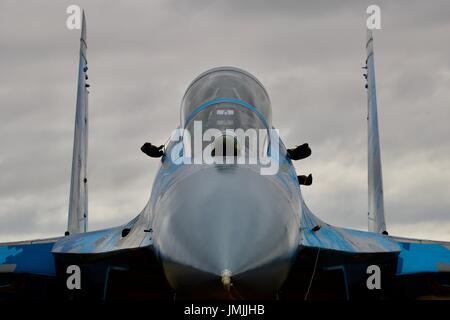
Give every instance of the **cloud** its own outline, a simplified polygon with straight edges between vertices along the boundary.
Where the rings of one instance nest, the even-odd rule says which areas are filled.
[[[206,69],[222,65],[231,65],[243,68],[256,75],[265,85],[272,100],[274,121],[289,146],[309,141],[313,149],[312,157],[296,164],[298,172],[312,172],[315,179],[313,186],[303,189],[305,200],[317,215],[333,224],[362,229],[366,228],[367,195],[366,166],[366,95],[361,67],[365,59],[365,9],[371,2],[335,1],[183,1],[78,1],[87,11],[89,76],[91,85],[89,166],[91,230],[123,223],[135,216],[147,202],[158,164],[140,153],[139,148],[144,141],[163,143],[179,122],[179,105],[184,91],[191,80]],[[63,235],[66,224],[76,91],[76,77],[79,33],[65,28],[66,8],[72,1],[47,1],[36,3],[21,1],[2,1],[0,13],[0,42],[2,46],[0,100],[0,241]],[[383,29],[375,33],[375,50],[387,220],[390,231],[403,236],[449,240],[450,204],[448,199],[450,134],[449,118],[450,42],[441,40],[448,38],[450,6],[445,0],[426,4],[422,1],[380,1]]]

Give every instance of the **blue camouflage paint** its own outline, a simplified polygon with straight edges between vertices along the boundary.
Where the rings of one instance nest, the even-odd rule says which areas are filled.
[[[43,243],[27,244],[11,246],[0,247],[0,264],[6,264],[15,265],[14,273],[28,273],[55,276],[55,271],[54,258],[51,252],[54,242],[49,242],[47,243]]]
[[[323,222],[314,215],[303,202],[302,209],[302,236],[301,245],[307,247],[313,247],[352,253],[378,253],[399,252],[401,249],[396,241],[387,236],[374,233],[335,227]],[[320,224],[321,228],[315,232],[311,229]]]
[[[404,243],[400,243],[401,249],[398,262],[397,271],[397,275],[415,274],[413,273],[439,272],[438,264],[446,264],[450,265],[450,250],[441,245],[437,244]]]
[[[15,256],[19,254],[24,250],[22,249],[16,249],[16,247],[11,247],[11,248],[7,246],[8,247],[0,247],[0,264],[4,264],[5,263],[7,258]]]
[[[91,254],[96,253],[102,253],[134,248],[151,246],[152,242],[151,233],[143,231],[150,229],[148,222],[148,206],[146,206],[141,213],[127,224],[113,228],[66,236],[58,240],[51,251],[55,254],[64,253]],[[130,230],[129,234],[125,237],[122,236],[122,230],[126,228]]]
[[[61,252],[72,253],[72,251],[79,253],[90,253],[98,251],[103,251],[99,248],[101,248],[105,251],[114,249],[114,245],[116,244],[118,240],[121,236],[121,227],[114,228],[77,234],[67,237],[63,238],[56,243],[53,249],[54,253]]]
[[[372,253],[383,252],[398,252],[398,247],[396,243],[388,238],[373,233],[334,227],[326,224],[321,226],[319,231],[315,232],[310,229],[304,230],[302,244],[309,247],[319,247],[325,249],[342,251],[351,253],[374,252]]]

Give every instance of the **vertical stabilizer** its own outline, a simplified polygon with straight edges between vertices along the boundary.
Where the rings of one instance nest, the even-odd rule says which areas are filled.
[[[73,234],[87,232],[88,212],[87,175],[87,160],[88,138],[88,94],[86,81],[87,79],[87,65],[86,52],[87,48],[86,41],[86,22],[84,12],[82,18],[82,25],[80,43],[80,54],[78,74],[78,80],[76,109],[74,139],[72,165],[71,177],[70,194],[68,217],[68,233]]]
[[[368,123],[368,227],[369,231],[379,233],[386,233],[386,226],[384,212],[382,173],[380,147],[377,108],[376,86],[375,79],[374,57],[373,44],[373,35],[371,30],[368,30],[366,47],[367,51],[367,58],[366,62],[367,72],[367,89],[368,113],[367,117]]]

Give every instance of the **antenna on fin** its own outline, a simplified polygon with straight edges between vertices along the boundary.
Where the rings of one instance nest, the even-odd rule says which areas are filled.
[[[367,41],[366,45],[367,53],[366,66],[364,68],[368,72],[364,76],[367,81],[366,87],[367,91],[367,100],[368,112],[367,116],[368,130],[368,231],[387,235],[384,211],[382,172],[380,148],[380,144],[377,109],[377,104],[374,61],[373,40],[372,30],[368,29],[367,34]]]
[[[78,79],[76,109],[74,136],[72,165],[71,178],[69,207],[68,216],[68,229],[65,235],[87,232],[88,216],[88,205],[87,162],[88,138],[88,85],[86,81],[88,77],[86,73],[88,69],[87,64],[86,52],[87,48],[86,39],[86,21],[84,11],[82,12],[82,25],[80,43],[80,53],[78,73]]]

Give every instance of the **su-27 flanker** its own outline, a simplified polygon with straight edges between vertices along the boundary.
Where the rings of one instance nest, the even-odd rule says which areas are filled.
[[[228,67],[212,69],[198,76],[189,86],[182,100],[179,132],[192,133],[195,123],[201,122],[203,130],[213,128],[224,134],[198,147],[193,146],[181,136],[163,146],[144,145],[142,150],[160,162],[148,203],[134,219],[118,227],[88,232],[87,179],[86,170],[88,111],[86,37],[86,22],[83,16],[81,39],[68,226],[65,236],[49,239],[0,244],[0,296],[5,299],[35,298],[46,299],[170,299],[199,298],[238,299],[335,299],[386,298],[448,297],[450,281],[450,243],[399,238],[387,234],[384,213],[372,33],[368,33],[367,48],[368,161],[369,232],[331,226],[320,219],[305,205],[300,184],[310,184],[312,177],[298,177],[292,162],[308,156],[311,152],[308,145],[287,149],[279,137],[274,139],[268,134],[258,148],[226,134],[227,129],[272,131],[272,109],[268,94],[261,83],[252,75],[240,69]],[[184,163],[185,158],[204,151],[209,146],[208,157],[237,157],[241,153],[276,163],[278,170],[272,175],[261,175],[262,163]]]

